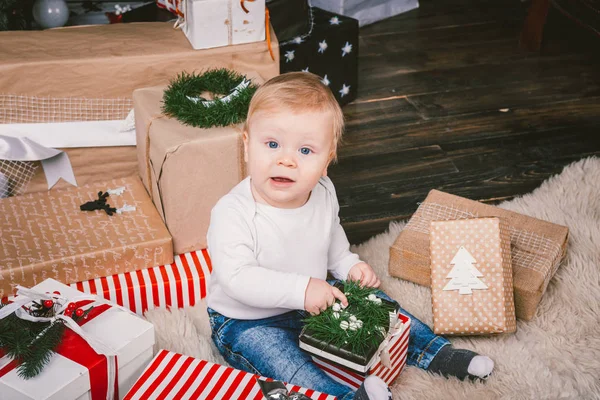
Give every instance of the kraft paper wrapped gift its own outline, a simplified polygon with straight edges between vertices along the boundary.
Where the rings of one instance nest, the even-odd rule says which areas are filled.
[[[390,249],[389,271],[390,275],[429,287],[431,283],[429,239],[431,221],[461,219],[483,217],[498,217],[506,221],[510,235],[516,315],[518,319],[529,320],[533,318],[542,296],[566,253],[569,232],[567,227],[562,226],[436,190],[432,190],[411,218]]]
[[[0,297],[11,295],[16,284],[29,287],[51,278],[67,284],[95,278],[167,264],[173,262],[172,239],[138,177],[128,177],[72,188],[0,199],[0,293]],[[120,208],[126,205],[136,206],[135,210],[109,216],[103,211],[80,211],[80,205],[98,198],[98,192],[118,188],[125,188],[121,195],[109,195],[107,202],[113,207]]]
[[[167,117],[161,114],[162,97],[165,87],[154,87],[136,90],[134,96],[138,150],[138,169],[143,182],[173,238],[174,252],[178,254],[208,247],[206,239],[211,209],[222,196],[226,194],[246,176],[243,154],[242,125],[202,129],[183,124],[176,119]],[[254,82],[261,82],[261,78],[254,78]]]
[[[80,337],[68,329],[61,344],[44,369],[40,374],[28,380],[19,377],[15,368],[9,357],[0,358],[0,398],[4,400],[76,400],[91,400],[106,399],[106,391],[110,386],[107,381],[107,358],[96,354]],[[146,366],[152,360],[155,338],[153,325],[135,315],[108,305],[96,303],[97,310],[92,310],[96,316],[84,320],[80,325],[85,334],[90,334],[97,338],[117,352],[118,379],[118,391],[121,396],[131,388]],[[84,294],[52,279],[48,279],[33,288],[41,293],[58,291],[66,298],[74,298]]]
[[[264,80],[279,75],[279,52],[277,38],[271,29],[271,45],[275,61],[271,57],[266,41],[223,47],[207,50],[194,50],[181,30],[173,29],[173,22],[148,22],[74,27],[37,31],[0,31],[0,134],[9,134],[17,128],[20,133],[50,134],[58,129],[50,129],[48,124],[65,124],[57,130],[72,131],[76,136],[89,135],[97,142],[94,146],[73,144],[53,146],[68,152],[79,185],[107,179],[124,177],[136,173],[135,134],[131,143],[123,144],[119,137],[130,139],[130,133],[118,131],[119,126],[133,108],[132,93],[137,88],[165,85],[180,72],[200,71],[209,68],[225,67],[242,73],[257,72]],[[39,167],[26,192],[44,191],[48,189],[42,171]],[[67,188],[68,184],[61,181],[54,188]],[[107,129],[111,129],[111,140],[107,140]],[[99,124],[103,130],[96,134],[90,132],[97,130]]]
[[[271,379],[226,366],[213,363],[161,349],[131,389],[122,400],[192,399],[197,400],[231,399],[240,400],[264,399],[261,388],[256,379],[272,381]],[[314,400],[336,400],[334,396],[318,392],[314,390],[290,384],[285,384],[287,391],[301,393]]]
[[[515,333],[516,325],[510,245],[510,235],[505,222],[497,217],[443,221],[432,221],[430,229],[431,278],[434,332],[443,335],[484,335],[496,333]]]

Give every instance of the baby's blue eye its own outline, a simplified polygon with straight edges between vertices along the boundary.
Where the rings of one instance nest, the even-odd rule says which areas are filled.
[[[306,155],[310,154],[311,152],[312,151],[308,148],[304,147],[300,149],[301,154]]]
[[[278,148],[278,143],[273,141],[269,141],[267,144],[271,149],[275,149]]]

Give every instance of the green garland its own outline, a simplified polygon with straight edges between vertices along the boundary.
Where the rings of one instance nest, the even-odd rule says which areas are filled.
[[[390,319],[389,313],[394,311],[394,304],[387,302],[376,302],[368,299],[369,295],[374,295],[379,289],[373,288],[361,287],[359,282],[351,281],[343,281],[343,290],[348,300],[348,307],[338,312],[334,310],[333,305],[317,315],[313,315],[305,319],[305,331],[317,340],[327,342],[339,348],[343,347],[349,349],[356,354],[364,354],[369,348],[378,347],[385,338],[389,329]],[[349,324],[352,315],[358,320],[362,321],[362,327],[354,330],[350,329],[343,329],[341,325],[343,321]]]
[[[200,75],[183,72],[174,79],[164,93],[162,110],[165,115],[176,118],[183,123],[194,127],[207,128],[218,126],[222,127],[243,122],[246,118],[250,101],[257,88],[245,76],[224,68],[209,70]],[[206,92],[219,96],[213,100],[208,100],[199,96]]]
[[[54,354],[54,351],[60,343],[67,328],[64,322],[58,319],[53,322],[36,322],[20,319],[13,313],[0,320],[0,347],[6,354],[17,362],[17,374],[24,379],[29,379],[41,373]],[[54,303],[48,307],[34,301],[27,307],[23,307],[30,315],[38,317],[55,317],[58,305]],[[75,309],[61,312],[68,314],[76,322],[82,318],[86,318],[88,313],[94,308],[91,307],[78,316],[73,313]],[[0,304],[1,309],[8,304]]]

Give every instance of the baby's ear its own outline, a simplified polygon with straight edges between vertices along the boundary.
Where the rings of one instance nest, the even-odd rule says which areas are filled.
[[[323,171],[322,173],[322,177],[326,177],[327,175],[328,166],[326,166]]]
[[[244,153],[244,161],[247,162],[248,162],[248,142],[249,136],[247,130],[245,130],[244,129],[242,137],[243,135]]]

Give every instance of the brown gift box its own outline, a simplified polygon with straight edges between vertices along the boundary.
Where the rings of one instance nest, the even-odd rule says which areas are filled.
[[[206,238],[210,217],[210,211],[220,198],[226,194],[246,176],[243,154],[242,125],[204,129],[189,126],[161,114],[162,97],[165,87],[154,87],[136,90],[133,95],[136,118],[136,129],[139,172],[143,182],[173,238],[174,252],[179,254],[207,247]]]
[[[543,294],[566,252],[569,228],[545,221],[435,190],[432,190],[390,248],[389,274],[425,286],[430,286],[431,280],[429,249],[429,226],[431,221],[460,219],[482,217],[498,217],[506,221],[510,235],[516,314],[517,318],[528,320],[532,319]]]
[[[257,72],[264,80],[279,75],[279,49],[277,39],[271,27],[271,45],[275,61],[271,57],[266,41],[195,51],[181,30],[173,29],[173,22],[137,23],[83,26],[37,31],[20,31],[0,32],[0,124],[17,123],[39,123],[81,121],[120,120],[125,118],[133,107],[132,93],[135,89],[166,84],[182,71],[199,71],[215,67],[226,67],[242,73]],[[134,146],[104,147],[64,149],[70,157],[77,182],[81,185],[111,178],[125,177],[137,172],[136,150]],[[41,166],[27,188],[26,193],[48,190]],[[60,180],[54,188],[66,188],[70,185]]]
[[[0,199],[0,297],[11,295],[16,284],[32,287],[49,277],[66,284],[172,263],[173,255],[171,238],[138,177],[129,177],[73,188]],[[120,187],[126,188],[121,195],[109,195],[107,202],[112,207],[120,208],[126,204],[136,206],[135,210],[109,216],[103,211],[81,211],[79,206],[98,197],[98,192]]]
[[[266,41],[194,51],[181,29],[173,29],[173,22],[152,22],[87,26],[37,31],[20,31],[0,32],[0,91],[13,97],[0,96],[0,119],[0,123],[21,122],[48,122],[51,117],[56,122],[96,120],[124,119],[131,108],[132,90],[149,86],[165,85],[181,71],[197,71],[215,67],[225,67],[244,73],[256,72],[266,79],[279,75],[279,50],[277,40],[271,28],[272,48],[275,61],[271,58]],[[48,112],[58,107],[68,107],[72,109],[67,115]],[[85,98],[85,102],[65,103],[64,98]],[[30,112],[20,114],[26,107]]]
[[[434,329],[435,334],[454,335],[482,335],[496,333],[510,333],[516,330],[510,245],[510,235],[504,221],[495,217],[444,221],[432,221],[430,228],[431,280]]]

